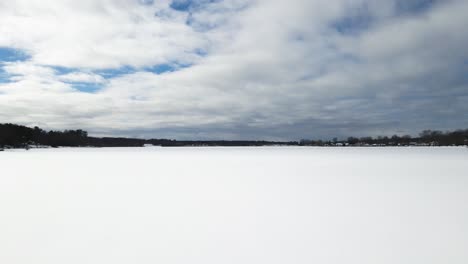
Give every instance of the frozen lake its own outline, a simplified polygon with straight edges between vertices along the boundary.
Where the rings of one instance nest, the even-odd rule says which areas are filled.
[[[290,263],[295,264],[468,264],[468,148],[269,148],[140,148],[118,149],[55,149],[0,152],[0,264],[128,264],[173,264],[223,264],[227,263],[260,264]]]

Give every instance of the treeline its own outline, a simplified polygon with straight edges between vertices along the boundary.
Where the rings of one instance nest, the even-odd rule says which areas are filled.
[[[318,140],[306,140],[285,142],[263,141],[184,141],[165,139],[146,139],[115,137],[90,137],[86,131],[82,130],[46,131],[38,127],[30,128],[25,126],[12,124],[0,124],[0,148],[8,148],[50,147],[141,147],[147,145],[170,147],[197,146],[308,146],[457,146],[468,145],[468,129],[444,132],[440,131],[426,130],[420,133],[418,137],[404,136],[395,135],[390,137],[384,136],[374,137],[350,137],[345,140],[339,140],[336,138],[328,141]]]
[[[38,127],[31,128],[24,126],[12,124],[0,124],[0,148],[25,148],[46,146],[55,147],[141,147],[147,145],[151,145],[169,147],[194,146],[261,146],[284,145],[299,145],[299,142],[283,142],[261,141],[181,141],[165,139],[144,139],[116,137],[90,137],[86,131],[80,130],[46,131]]]
[[[294,145],[298,146],[299,142],[295,141],[287,142],[261,141],[227,141],[223,140],[215,141],[188,141],[166,140],[151,139],[146,141],[148,142],[146,143],[160,146],[171,147],[194,146],[226,146],[231,147],[254,146],[294,146]]]
[[[87,132],[82,130],[49,131],[43,130],[37,127],[31,128],[19,125],[11,124],[0,124],[0,146],[3,147],[7,146],[16,147],[25,147],[31,145],[56,146],[87,146],[89,138]]]
[[[0,147],[7,147],[18,148],[47,146],[54,147],[140,147],[147,143],[147,140],[134,138],[108,137],[99,138],[97,137],[90,137],[86,131],[80,130],[46,131],[38,127],[31,128],[19,125],[11,124],[0,124]]]
[[[299,145],[310,146],[459,146],[468,145],[468,129],[463,130],[449,131],[445,132],[434,130],[425,130],[420,133],[418,137],[412,137],[409,135],[402,136],[394,135],[390,137],[386,136],[372,137],[350,137],[345,140],[339,140],[335,138],[329,141],[317,140],[301,140]]]

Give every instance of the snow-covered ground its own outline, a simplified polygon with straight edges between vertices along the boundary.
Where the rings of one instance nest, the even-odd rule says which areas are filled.
[[[140,148],[118,149],[51,149],[0,152],[0,263],[11,264],[156,264],[223,264],[227,263],[258,264],[288,263],[293,264],[468,264],[468,148],[272,148]]]

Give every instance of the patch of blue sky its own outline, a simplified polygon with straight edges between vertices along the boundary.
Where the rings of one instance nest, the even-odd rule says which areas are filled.
[[[107,79],[109,79],[119,77],[125,75],[131,74],[137,72],[137,71],[134,67],[128,66],[118,68],[110,69],[97,70],[93,72],[102,76]]]
[[[55,72],[56,74],[61,75],[68,74],[70,73],[79,71],[78,69],[74,68],[70,68],[58,66],[50,66]]]
[[[89,93],[93,93],[103,88],[103,84],[101,83],[83,82],[79,82],[65,81],[65,83],[69,84],[75,89],[82,92]],[[57,66],[51,66],[51,68],[53,68],[55,72],[58,76],[69,74],[77,72],[80,72],[80,69]]]
[[[374,18],[369,14],[365,12],[357,15],[344,17],[332,23],[331,26],[333,28],[338,32],[342,34],[349,35],[355,35],[363,32],[369,29],[372,25]]]
[[[150,72],[156,74],[161,74],[169,72],[173,72],[183,68],[191,67],[191,64],[179,64],[175,63],[173,64],[160,64],[148,67],[138,68],[127,66],[122,67],[113,69],[105,69],[92,71],[93,73],[101,76],[107,80],[143,71],[146,72]],[[87,92],[94,92],[102,88],[102,84],[96,83],[67,82],[75,88],[80,91]],[[80,70],[75,68],[57,67],[53,67],[57,74],[58,75],[64,75],[75,72],[79,72]],[[0,70],[0,78],[2,76]]]
[[[171,8],[178,11],[188,11],[193,4],[193,1],[183,0],[174,0],[170,5]]]
[[[161,74],[169,72],[174,72],[179,70],[185,68],[192,66],[192,64],[169,63],[165,64],[158,64],[151,66],[140,68],[136,68],[129,66],[127,66],[115,69],[111,69],[99,70],[93,72],[102,76],[106,79],[110,79],[119,77],[125,75],[132,74],[140,71],[144,71],[153,73],[157,74]],[[199,51],[198,55],[202,56],[204,54],[203,51]]]
[[[103,84],[99,83],[81,82],[77,82],[65,81],[65,83],[71,84],[73,88],[79,91],[87,93],[93,93],[103,88]],[[80,72],[80,69],[57,66],[51,66],[54,70],[57,75],[64,75],[76,72]]]
[[[9,83],[10,81],[10,76],[5,72],[1,66],[0,64],[0,84],[3,83]]]
[[[173,66],[168,64],[159,64],[161,65],[156,65],[151,67],[147,67],[143,69],[146,71],[148,71],[153,73],[160,74],[168,72],[172,72],[177,69]]]
[[[418,14],[423,13],[427,11],[433,7],[436,3],[437,4],[444,1],[438,0],[397,0],[396,3],[395,7],[397,15],[398,14]]]
[[[102,89],[103,88],[103,84],[99,83],[92,83],[74,82],[66,82],[71,85],[72,85],[73,88],[81,92],[88,93],[94,93]]]
[[[24,52],[20,50],[6,47],[0,47],[0,62],[7,62],[24,61],[28,60],[30,57],[29,55]]]
[[[218,2],[222,1],[220,0],[173,0],[170,5],[171,8],[175,10],[185,12],[192,11],[195,9],[201,8],[205,5]]]
[[[145,67],[143,70],[157,74],[161,74],[170,72],[174,72],[184,68],[187,68],[193,65],[191,64],[158,64],[160,65],[155,65],[151,67]]]
[[[201,49],[196,49],[195,48],[194,53],[197,55],[201,57],[206,57],[208,55],[208,51],[204,49],[199,48]]]
[[[335,21],[331,25],[331,27],[341,34],[348,35],[357,35],[371,28],[376,21],[365,5],[359,9],[356,13],[343,17]],[[395,3],[395,15],[397,16],[416,15],[421,14],[431,9],[431,8],[442,0],[397,0]]]

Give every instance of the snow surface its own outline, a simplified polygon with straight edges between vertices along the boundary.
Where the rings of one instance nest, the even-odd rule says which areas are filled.
[[[117,149],[48,149],[0,152],[0,264],[105,264],[136,263],[189,264],[259,263],[394,264],[468,264],[468,148],[307,148],[272,147],[268,148],[139,148]]]

